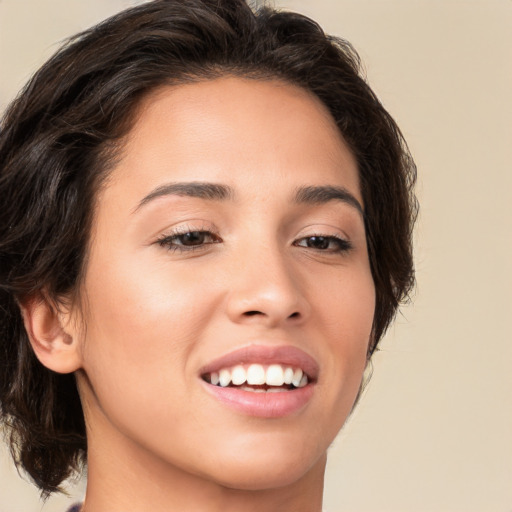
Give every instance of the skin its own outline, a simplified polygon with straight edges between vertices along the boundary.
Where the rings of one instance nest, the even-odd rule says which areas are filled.
[[[98,197],[87,267],[81,292],[83,305],[51,317],[49,309],[25,308],[24,313],[36,352],[45,365],[57,371],[76,371],[86,419],[89,450],[86,512],[141,511],[320,511],[327,449],[349,415],[361,384],[375,306],[375,292],[368,259],[363,218],[354,204],[336,199],[320,203],[299,203],[293,199],[297,187],[328,186],[343,188],[362,205],[356,162],[324,105],[305,90],[280,82],[226,77],[217,80],[160,89],[147,97],[124,145],[121,158]],[[319,370],[311,399],[297,411],[279,418],[259,418],[231,409],[206,392],[199,370],[222,354],[253,345],[297,347],[316,360]],[[163,185],[182,182],[205,182],[231,186],[233,196],[221,200],[152,193]],[[176,231],[213,231],[189,252],[163,246],[158,240],[175,236],[170,243],[181,243]],[[335,238],[328,238],[327,249],[311,246],[312,235],[346,239],[352,248],[342,251]]]

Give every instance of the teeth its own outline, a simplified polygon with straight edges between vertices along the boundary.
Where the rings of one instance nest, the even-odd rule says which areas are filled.
[[[262,365],[258,364],[253,364],[249,366],[247,373],[247,383],[250,385],[260,385],[265,384],[266,377],[265,375],[265,371]]]
[[[254,388],[247,386],[242,386],[241,389],[245,391],[248,391],[258,393],[264,393],[267,391],[264,389],[258,388]]]
[[[289,389],[282,387],[276,387],[265,389],[259,388],[255,388],[248,386],[242,386],[240,389],[251,392],[258,393],[268,393],[285,392],[289,391]]]
[[[247,381],[247,375],[245,369],[240,365],[233,368],[233,369],[231,373],[231,379],[234,385],[240,385]]]
[[[295,370],[293,376],[292,380],[292,384],[296,387],[299,387],[299,385],[303,376],[303,373],[301,369],[300,368]]]
[[[225,387],[226,387],[230,384],[231,380],[231,373],[230,371],[226,369],[222,369],[219,374],[219,380],[220,386]]]
[[[297,387],[301,388],[306,386],[308,382],[308,379],[306,375],[304,374],[301,379],[299,385]]]
[[[283,386],[284,380],[284,373],[282,367],[279,365],[275,364],[269,366],[266,373],[266,377],[265,384],[272,386]]]
[[[289,390],[287,386],[291,384],[296,388],[300,388],[308,385],[308,376],[299,368],[294,368],[277,364],[272,364],[265,368],[262,364],[240,365],[229,368],[222,369],[218,372],[212,372],[206,378],[212,385],[226,387],[232,384],[235,386],[241,386],[241,389],[257,392],[265,392],[265,389],[249,387],[262,385],[273,386],[266,391],[274,392],[285,391]]]
[[[284,372],[284,384],[286,384],[288,385],[292,383],[294,372],[293,368],[287,367]]]

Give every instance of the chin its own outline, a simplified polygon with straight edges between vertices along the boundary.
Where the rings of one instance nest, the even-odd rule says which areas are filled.
[[[292,467],[290,465],[280,464],[269,465],[267,464],[261,465],[250,464],[250,466],[242,469],[237,469],[224,475],[222,480],[217,482],[224,487],[244,491],[261,491],[281,488],[293,485],[297,483],[317,465],[315,464],[309,467],[304,467],[300,466]],[[324,463],[322,463],[321,473],[323,474]],[[325,459],[322,456],[320,460]]]
[[[247,449],[241,448],[231,448],[229,455],[222,457],[222,463],[216,466],[213,478],[219,484],[226,488],[253,491],[274,489],[292,485],[301,480],[304,476],[312,471],[319,471],[319,475],[323,475],[326,459],[326,450],[319,451],[317,446],[309,446],[305,443],[290,442],[277,445],[272,443],[264,445],[258,444]]]

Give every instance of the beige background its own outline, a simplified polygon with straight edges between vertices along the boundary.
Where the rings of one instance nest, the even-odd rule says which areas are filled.
[[[417,512],[512,512],[512,338],[510,331],[512,312],[512,67],[512,0],[276,0],[277,5],[312,15],[328,32],[343,36],[354,44],[365,62],[370,82],[402,128],[418,164],[421,215],[417,231],[416,252],[418,287],[414,306],[404,309],[374,360],[374,378],[361,404],[331,450],[324,507],[331,512]],[[0,0],[0,110],[6,105],[29,76],[57,47],[55,42],[137,1],[131,0]],[[33,488],[18,477],[6,454],[0,453],[0,512],[62,512],[68,502],[60,496],[41,505]],[[83,491],[83,483],[72,490],[78,497]]]

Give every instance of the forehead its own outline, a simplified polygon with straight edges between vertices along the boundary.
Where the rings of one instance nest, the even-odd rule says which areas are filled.
[[[172,181],[203,181],[224,183],[235,188],[254,190],[264,181],[271,187],[279,187],[286,179],[291,187],[294,181],[299,186],[325,184],[340,184],[347,188],[360,200],[358,172],[355,160],[328,110],[318,98],[302,88],[276,80],[268,81],[230,77],[176,86],[162,87],[148,96],[140,106],[132,129],[124,141],[121,157],[113,171],[107,187],[121,188],[135,201],[157,185]]]

